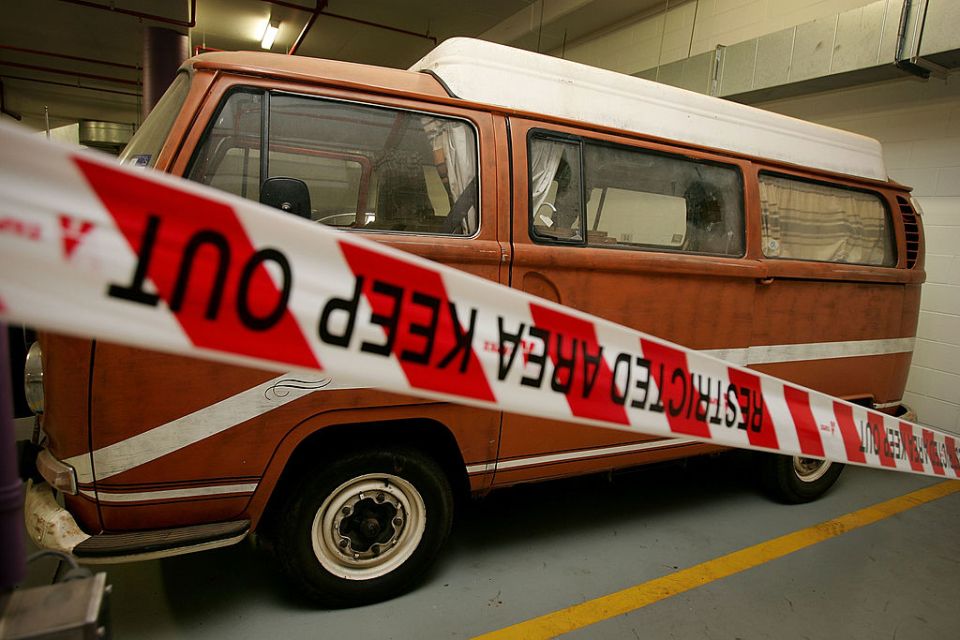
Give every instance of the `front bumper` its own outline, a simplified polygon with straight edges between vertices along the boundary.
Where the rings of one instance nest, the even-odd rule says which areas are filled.
[[[58,504],[51,487],[45,483],[36,483],[32,479],[27,481],[26,497],[24,507],[24,517],[28,535],[34,544],[41,548],[50,549],[72,554],[76,546],[93,537],[81,529],[71,514],[63,507]]]
[[[57,503],[52,488],[45,483],[35,483],[31,480],[27,484],[27,491],[24,509],[25,522],[29,537],[37,547],[74,554],[83,564],[118,563],[168,557],[236,544],[246,537],[250,529],[250,520],[206,524],[168,529],[123,533],[106,533],[91,535],[83,531],[69,512]]]

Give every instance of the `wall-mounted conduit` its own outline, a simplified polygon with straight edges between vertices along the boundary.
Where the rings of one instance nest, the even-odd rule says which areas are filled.
[[[921,45],[927,16],[928,0],[903,0],[897,37],[896,66],[907,72],[925,79],[933,75],[940,78],[945,78],[948,72],[946,68],[921,57]]]

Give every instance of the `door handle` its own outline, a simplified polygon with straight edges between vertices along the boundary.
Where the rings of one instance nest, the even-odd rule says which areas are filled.
[[[769,285],[773,283],[775,279],[774,277],[763,277],[757,279],[757,282],[762,285]]]

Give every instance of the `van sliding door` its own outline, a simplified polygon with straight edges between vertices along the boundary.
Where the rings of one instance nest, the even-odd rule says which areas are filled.
[[[514,174],[512,287],[696,349],[746,348],[750,343],[755,282],[760,273],[759,261],[745,258],[743,170],[736,163],[697,153],[605,135],[522,120],[511,120]],[[707,446],[680,439],[659,441],[650,437],[505,414],[495,485],[622,467],[709,450]],[[527,369],[543,350],[543,344],[525,335],[519,342]],[[534,324],[550,323],[548,318],[530,318]],[[606,354],[607,381],[612,354]],[[553,370],[547,358],[547,383]]]

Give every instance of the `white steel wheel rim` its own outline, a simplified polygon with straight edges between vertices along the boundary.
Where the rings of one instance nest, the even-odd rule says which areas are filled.
[[[414,552],[422,541],[426,524],[426,509],[422,496],[410,482],[392,474],[377,473],[362,475],[344,482],[328,495],[316,513],[311,528],[311,540],[314,553],[323,568],[335,576],[350,580],[369,580],[389,574],[405,562]],[[378,511],[389,516],[389,524],[385,517],[360,519],[364,524],[376,519],[380,527],[376,540],[367,548],[369,530],[361,526],[363,536],[356,525],[357,514]]]
[[[799,480],[805,483],[811,483],[817,481],[825,475],[832,465],[831,461],[795,456],[793,458],[793,468]]]

